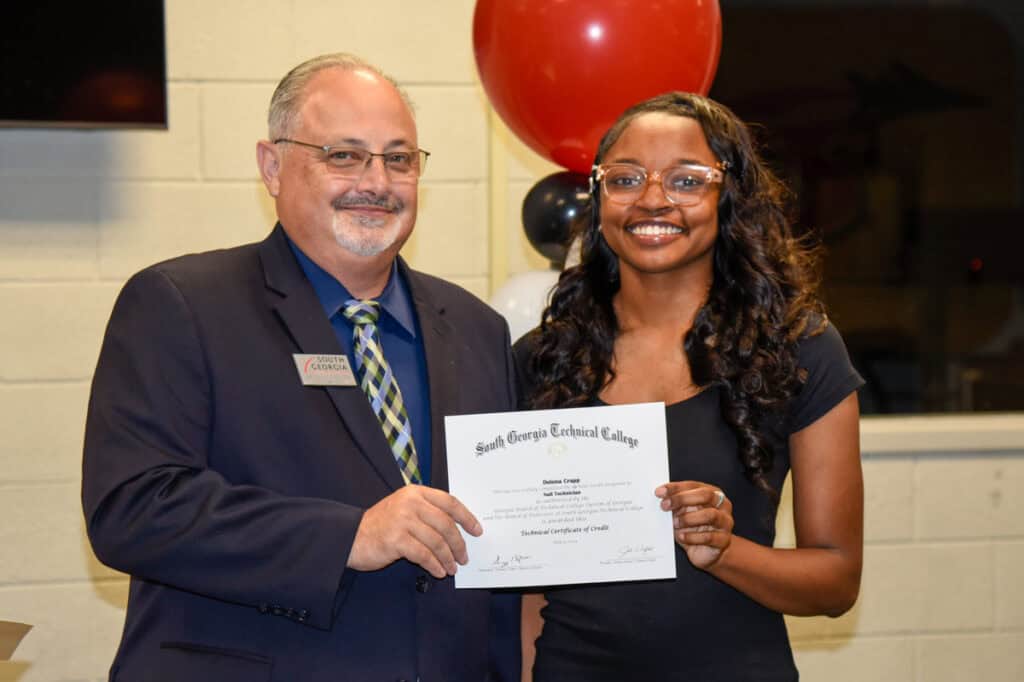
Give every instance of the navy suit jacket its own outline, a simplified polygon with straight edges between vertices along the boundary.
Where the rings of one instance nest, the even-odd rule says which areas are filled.
[[[263,243],[173,259],[143,270],[128,281],[113,308],[92,386],[83,458],[83,503],[90,540],[99,560],[132,576],[125,627],[109,678],[128,682],[416,680],[423,682],[518,680],[518,604],[515,598],[479,590],[455,590],[452,579],[437,580],[406,560],[369,573],[346,569],[347,558],[363,511],[404,484],[370,404],[358,387],[303,387],[292,354],[342,352],[332,329],[279,224]],[[515,390],[507,324],[485,304],[456,286],[411,270],[400,260],[417,313],[428,368],[434,460],[432,486],[448,489],[443,415],[514,410]]]

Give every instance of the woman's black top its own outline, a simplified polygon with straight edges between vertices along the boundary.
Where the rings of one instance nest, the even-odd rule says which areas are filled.
[[[677,579],[579,585],[545,588],[544,628],[536,644],[534,682],[664,682],[672,680],[715,681],[796,681],[798,677],[782,615],[761,605],[707,573],[692,566],[681,548],[676,547]],[[768,547],[774,542],[776,507],[770,498],[747,480],[737,454],[736,437],[721,416],[718,388],[710,388],[689,399],[666,407],[670,479],[700,481],[721,487],[733,504],[734,533]],[[790,466],[788,436],[816,421],[864,383],[853,368],[839,333],[830,324],[821,334],[804,339],[799,346],[799,366],[808,370],[807,382],[783,415],[762,426],[762,431],[774,444],[774,465],[768,477],[773,488],[780,491]],[[525,369],[531,352],[528,334],[515,347],[524,392],[534,384]]]

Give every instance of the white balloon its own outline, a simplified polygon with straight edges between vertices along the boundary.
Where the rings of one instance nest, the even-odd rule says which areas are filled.
[[[541,315],[549,300],[550,293],[561,273],[557,270],[536,270],[513,275],[491,296],[490,305],[504,316],[509,325],[513,342],[540,323]]]

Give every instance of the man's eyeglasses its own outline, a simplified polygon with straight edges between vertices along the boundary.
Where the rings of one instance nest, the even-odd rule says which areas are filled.
[[[697,164],[684,164],[672,166],[658,171],[649,171],[645,168],[634,164],[620,163],[593,166],[594,180],[600,183],[608,200],[618,204],[630,204],[638,200],[646,190],[648,183],[660,181],[665,195],[670,203],[680,206],[690,206],[699,204],[712,185],[723,183],[724,177],[723,170],[729,166],[723,161],[719,169]]]
[[[398,181],[409,181],[414,180],[424,173],[429,152],[423,149],[407,150],[401,149],[379,153],[374,153],[364,149],[327,145],[318,145],[286,138],[275,139],[274,144],[287,143],[319,150],[325,154],[324,162],[340,176],[354,178],[361,176],[371,163],[374,157],[380,157],[390,179]]]

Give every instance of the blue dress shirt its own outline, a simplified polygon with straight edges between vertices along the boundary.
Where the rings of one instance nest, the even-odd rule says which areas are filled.
[[[377,324],[383,353],[397,380],[411,425],[422,481],[429,486],[431,467],[431,436],[429,387],[422,336],[418,331],[418,325],[408,286],[398,272],[397,263],[393,263],[387,286],[377,299],[381,308],[381,314]],[[302,269],[311,283],[344,352],[349,358],[350,366],[354,368],[353,347],[354,324],[342,314],[343,304],[354,298],[342,284],[314,262],[289,238],[289,243]]]

